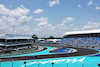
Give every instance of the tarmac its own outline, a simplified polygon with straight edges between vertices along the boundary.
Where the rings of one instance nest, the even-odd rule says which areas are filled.
[[[0,58],[1,62],[9,62],[13,60],[14,61],[19,61],[26,60],[30,60],[43,59],[57,58],[63,57],[67,57],[65,58],[69,57],[73,57],[82,56],[86,56],[98,53],[100,52],[97,50],[86,48],[72,47],[65,47],[68,48],[72,48],[77,50],[77,52],[71,53],[66,53],[52,54],[41,55],[43,54],[39,55],[29,56],[27,56],[13,57],[10,57],[6,58],[8,57],[4,58]],[[46,49],[48,48],[44,48],[44,50]]]

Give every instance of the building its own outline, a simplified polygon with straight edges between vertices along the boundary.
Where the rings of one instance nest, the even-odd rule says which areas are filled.
[[[17,49],[31,48],[32,46],[33,40],[32,42],[33,39],[31,35],[23,35],[9,34],[0,34],[0,50],[2,50],[6,52],[7,51],[11,51]]]

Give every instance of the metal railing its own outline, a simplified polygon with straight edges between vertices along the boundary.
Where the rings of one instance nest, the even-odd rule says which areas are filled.
[[[16,61],[15,63],[13,59],[11,62],[0,62],[0,67],[100,67],[100,63],[98,62],[86,62],[72,63],[68,62],[62,63],[51,62],[44,64],[43,64],[39,61],[35,63],[31,62],[30,64],[29,61],[25,61],[21,62],[23,61]],[[20,65],[20,63],[21,63],[21,64]],[[16,66],[16,64],[17,64],[17,65]]]

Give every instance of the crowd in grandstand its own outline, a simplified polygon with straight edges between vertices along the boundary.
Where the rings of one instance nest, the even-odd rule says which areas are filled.
[[[69,35],[71,36],[65,36],[62,40],[58,41],[63,44],[70,45],[83,45],[87,46],[87,45],[92,47],[95,46],[99,46],[100,44],[100,38],[99,34],[93,34],[93,36],[90,35],[92,34],[88,34],[88,38],[87,35],[84,34],[84,36],[82,35],[71,35],[73,36]],[[97,37],[97,35],[98,35],[98,36]]]
[[[82,45],[92,45],[90,46],[95,45],[100,45],[100,38],[97,38],[94,37],[90,38],[63,38],[60,42],[64,44],[72,44],[75,45],[73,44]]]

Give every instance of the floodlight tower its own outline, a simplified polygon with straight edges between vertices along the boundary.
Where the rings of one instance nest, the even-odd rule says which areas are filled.
[[[13,26],[13,33],[14,35],[14,30],[15,26]]]

